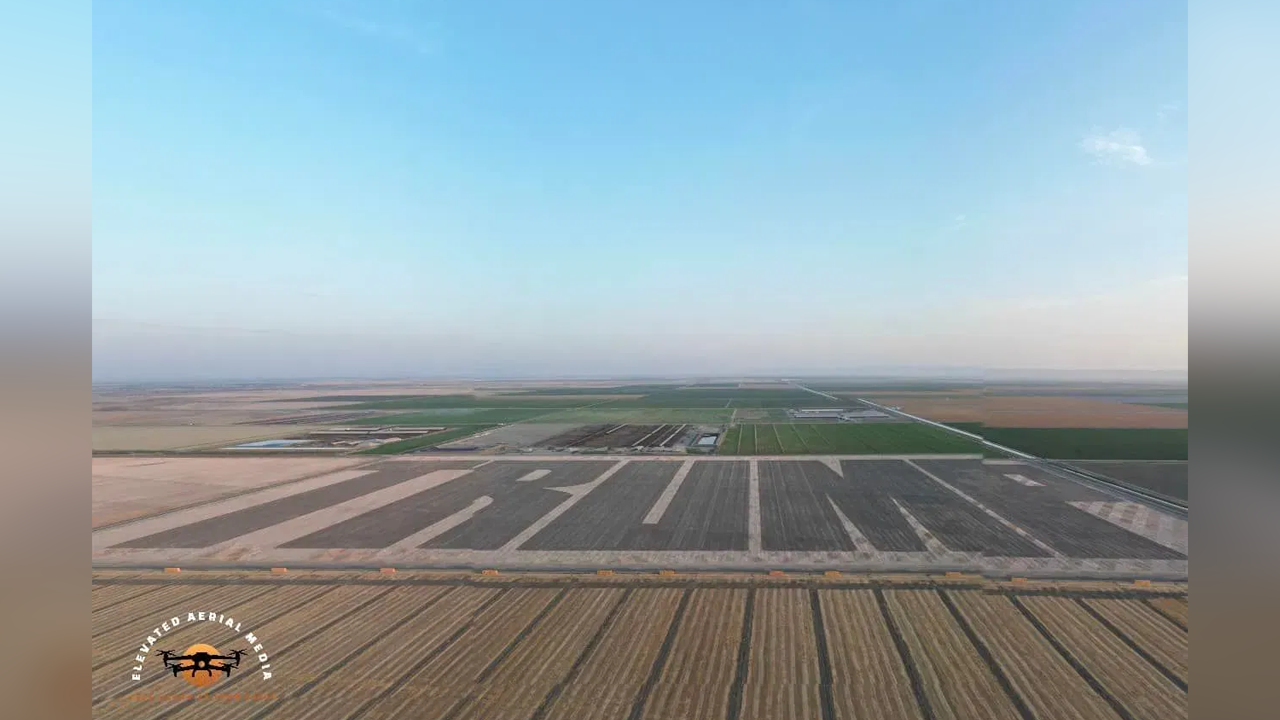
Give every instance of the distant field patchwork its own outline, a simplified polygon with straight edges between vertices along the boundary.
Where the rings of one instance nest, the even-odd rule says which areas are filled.
[[[1016,428],[1011,428],[965,425],[962,429],[978,433],[990,441],[1044,458],[1067,460],[1184,460],[1188,459],[1188,429]]]
[[[540,408],[439,408],[419,412],[383,415],[358,419],[344,424],[377,426],[388,425],[413,426],[450,425],[481,425],[520,422],[558,412],[554,409]]]
[[[463,426],[428,435],[395,442],[386,443],[360,452],[359,454],[375,455],[401,454],[425,448],[433,447],[486,430],[494,426],[485,426]]]
[[[980,454],[984,451],[980,444],[929,426],[916,424],[809,424],[746,424],[733,427],[725,434],[719,449],[719,454],[762,455],[785,454],[944,454]]]
[[[855,405],[852,401],[834,400],[801,390],[790,390],[724,388],[706,389],[696,388],[654,393],[638,398],[619,399],[604,406],[608,408],[641,407],[692,408],[786,408],[809,407],[842,407]]]
[[[607,406],[566,410],[552,413],[539,418],[539,422],[554,423],[575,423],[592,424],[605,423],[624,424],[691,423],[721,424],[729,422],[733,415],[733,409],[691,408],[618,408],[611,405]]]

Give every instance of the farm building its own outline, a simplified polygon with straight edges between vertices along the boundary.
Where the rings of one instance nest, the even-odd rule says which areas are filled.
[[[872,419],[886,419],[890,417],[888,414],[877,410],[854,410],[840,413],[839,418],[846,421]]]
[[[799,419],[840,419],[841,415],[846,411],[839,408],[814,408],[812,409],[792,409],[787,411],[792,418]]]

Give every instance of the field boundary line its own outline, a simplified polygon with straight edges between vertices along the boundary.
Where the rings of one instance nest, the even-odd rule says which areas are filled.
[[[941,553],[951,552],[948,548],[926,527],[895,497],[890,497],[892,502],[928,552]]]
[[[1010,700],[1023,720],[1036,720],[1035,714],[1016,690],[1011,681],[994,657],[989,648],[971,625],[946,591],[940,590],[936,592],[964,634],[993,674],[997,682]]]
[[[695,461],[691,459],[683,462],[673,477],[642,521],[642,524],[658,524],[676,495],[682,484],[694,465]]]
[[[910,650],[891,612],[884,594],[883,589],[877,587],[873,591],[879,609],[908,678],[913,693],[924,720],[935,720],[936,716],[933,710],[927,694],[922,676],[911,655]]]
[[[97,639],[107,634],[123,628],[131,624],[137,623],[137,618],[125,620],[101,629],[92,629],[91,640]],[[242,602],[248,602],[254,599],[264,596],[269,593],[263,592],[248,597]],[[178,602],[187,603],[195,602],[194,598],[180,600],[175,598],[170,604],[176,605]],[[151,595],[154,593],[148,592],[136,597],[145,597],[152,601]],[[169,584],[165,584],[160,587],[173,586]]]
[[[752,459],[749,463],[748,527],[748,553],[759,553],[762,549],[762,527],[759,471],[758,460]]]
[[[1075,598],[1074,602],[1082,608],[1098,622],[1178,688],[1184,692],[1189,692],[1189,684],[1158,660],[1118,627],[1086,602],[1084,598]]]
[[[569,493],[569,497],[523,530],[500,548],[501,552],[509,552],[514,551],[548,526],[593,490],[597,488],[630,463],[630,459],[619,461],[595,479],[587,483],[564,488],[547,488]]]
[[[658,653],[655,658],[648,675],[637,693],[627,720],[641,720],[648,700],[661,677],[681,626],[693,593],[693,588],[685,588]]]
[[[552,708],[563,692],[565,688],[577,678],[607,633],[611,629],[622,609],[634,592],[634,588],[626,588],[578,656],[564,677],[551,688],[530,717],[530,720],[541,720]]]
[[[386,597],[394,591],[396,587],[388,587],[384,592],[379,593],[306,633],[292,643],[286,645],[278,650],[276,654],[284,654],[319,635],[338,623],[367,608]],[[196,701],[190,700],[175,705],[154,719],[158,720],[167,717]],[[227,679],[219,687],[224,688],[252,675],[242,674]],[[120,698],[128,693],[116,693]],[[94,705],[106,702],[105,698]],[[443,596],[443,593],[436,597]]]
[[[264,626],[295,610],[302,605],[320,601],[325,596],[337,590],[340,586],[335,584],[333,587],[312,595],[303,597],[283,606],[277,606],[275,610],[254,621],[257,626]],[[256,600],[266,597],[270,593],[261,593],[247,598],[242,602],[229,606],[227,610],[234,610]],[[134,683],[131,687],[138,688],[150,685],[164,677],[165,676],[151,677],[146,680]],[[91,670],[96,671],[119,659],[113,658],[94,665]]]
[[[970,503],[1012,531],[1031,542],[1039,548],[1049,553],[1056,559],[1066,559],[1065,555],[1032,535],[1027,531],[999,514],[963,491],[921,467],[910,459],[904,461],[904,462]]]
[[[348,720],[358,720],[373,706],[393,695],[464,635],[474,624],[477,618],[499,600],[509,593],[510,588],[499,588],[497,592],[478,606],[454,632],[421,657],[393,682],[377,694],[358,707],[348,716]]]
[[[1135,720],[1126,707],[1068,650],[1061,643],[1030,609],[1020,602],[1016,595],[1010,595],[1009,600],[1020,612],[1050,644],[1054,649],[1080,676],[1094,692],[1104,699],[1123,720]]]
[[[155,588],[118,600],[105,604],[98,608],[91,609],[91,616],[120,605],[149,595],[161,588],[171,586],[166,584],[157,584]]]
[[[478,513],[493,503],[493,498],[485,494],[472,501],[469,505],[410,535],[382,549],[386,551],[415,548],[425,544],[454,528],[470,520]]]
[[[428,599],[424,604],[418,607],[353,650],[344,655],[323,671],[288,694],[267,705],[257,712],[250,716],[249,720],[259,720],[268,716],[281,704],[291,699],[302,697],[310,690],[321,683],[332,674],[338,672],[352,661],[369,651],[423,613],[427,611],[452,592],[446,591]]]
[[[245,546],[272,548],[279,548],[325,530],[339,523],[366,513],[376,511],[415,495],[470,475],[475,468],[461,469],[443,469],[433,470],[387,487],[312,511],[235,537],[207,547],[206,552],[217,553]]]
[[[825,497],[836,514],[845,532],[849,537],[853,544],[856,552],[879,552],[869,540],[861,531],[845,514],[833,498],[832,499],[829,494]]]
[[[1154,603],[1150,602],[1150,598],[1143,598],[1144,604],[1150,608],[1161,617],[1167,620],[1176,627],[1184,632],[1189,632],[1189,627],[1173,616],[1167,613]]]
[[[299,477],[233,492],[227,495],[220,496],[168,509],[91,528],[91,533],[112,529],[124,526],[132,523],[155,519],[163,516],[196,508],[217,502],[231,499],[252,493],[282,487],[292,483],[302,482],[320,477],[324,475],[338,472],[359,470],[382,461],[382,457],[361,462],[352,466],[315,472]]]
[[[750,652],[753,633],[754,617],[754,607],[756,596],[756,588],[749,588],[744,605],[743,617],[734,677],[730,685],[727,707],[726,720],[738,720],[741,713],[746,682],[750,669]]]
[[[815,454],[812,448],[808,444],[797,428],[795,423],[791,423],[790,430],[800,442],[805,451],[805,455],[810,455]]]
[[[474,684],[478,686],[486,680],[496,671],[498,667],[516,648],[523,640],[527,638],[563,599],[567,595],[569,588],[564,588],[549,600],[546,604],[486,666],[475,678]],[[466,704],[473,700],[474,692],[459,703]],[[448,714],[453,715],[462,708],[458,707]]]
[[[820,706],[823,720],[835,720],[836,716],[833,694],[833,677],[830,657],[821,602],[817,589],[810,588],[809,594],[812,622],[815,639],[819,672],[819,690]]]

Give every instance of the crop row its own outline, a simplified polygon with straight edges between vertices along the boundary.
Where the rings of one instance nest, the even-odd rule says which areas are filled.
[[[385,585],[181,585],[136,594],[111,587],[95,592],[95,628],[116,609],[131,607],[146,617],[161,613],[159,605],[192,603],[236,613],[269,647],[278,669],[271,685],[274,703],[135,704],[112,702],[139,688],[171,688],[161,666],[139,687],[126,681],[135,646],[151,620],[94,637],[95,718],[160,718],[180,711],[183,717],[235,720],[272,716],[327,720],[367,720],[507,717],[588,720],[685,717],[748,718],[805,717],[899,720],[1046,717],[1080,720],[1186,717],[1186,633],[1156,611],[1153,600],[1007,596],[971,590],[864,590],[777,588],[569,587]],[[176,644],[202,641],[232,647],[231,639],[195,625],[170,636]],[[260,684],[252,665],[216,685],[218,692],[249,691]]]
[[[360,452],[359,454],[372,454],[376,455],[401,454],[424,448],[436,446],[454,440],[470,436],[486,430],[494,426],[482,425],[468,425],[409,439],[386,443]]]
[[[980,454],[983,448],[974,442],[925,425],[906,423],[847,424],[842,423],[756,423],[736,425],[721,444],[719,452],[723,454],[764,455],[787,454],[946,454]]]
[[[1187,696],[1183,691],[1072,600],[1058,597],[1026,597],[1017,600],[1049,635],[1055,638],[1065,652],[1078,663],[1080,669],[1102,687],[1109,698],[1135,720],[1167,720],[1188,717]]]

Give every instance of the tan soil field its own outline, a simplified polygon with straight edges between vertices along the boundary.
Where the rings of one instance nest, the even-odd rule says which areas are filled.
[[[151,451],[190,450],[227,445],[242,442],[287,437],[306,433],[315,428],[308,426],[289,425],[273,426],[93,426],[92,431],[92,451]]]
[[[1063,583],[1057,591],[1012,590],[978,579],[789,577],[790,588],[766,576],[502,575],[298,571],[285,573],[94,572],[91,597],[93,717],[97,718],[241,720],[276,716],[312,720],[438,720],[442,718],[579,718],[600,720],[770,717],[896,720],[935,718],[1018,718],[1022,706],[1034,717],[1115,720],[1114,703],[1135,719],[1187,717],[1187,687],[1169,679],[1170,665],[1183,672],[1189,633],[1152,610],[1153,601],[1185,602],[1185,588]],[[245,627],[238,631],[207,622],[184,622],[164,633],[156,648],[180,648],[203,641],[223,651],[243,647],[245,630],[252,631],[268,660],[250,654],[197,698],[152,649],[136,671],[138,647],[162,620],[197,609],[228,615]],[[749,633],[742,622],[747,603],[754,607]],[[1106,606],[1106,622],[1088,611]],[[263,679],[261,663],[270,662],[271,679]]]
[[[354,459],[302,457],[296,458],[235,458],[233,462],[220,458],[96,457],[92,461],[92,524],[96,527],[229,495],[234,493],[348,468],[366,461]]]
[[[1187,428],[1189,414],[1184,410],[1066,397],[935,395],[931,397],[903,394],[873,398],[880,404],[901,407],[905,412],[939,422],[981,422],[994,427],[1133,428]]]

